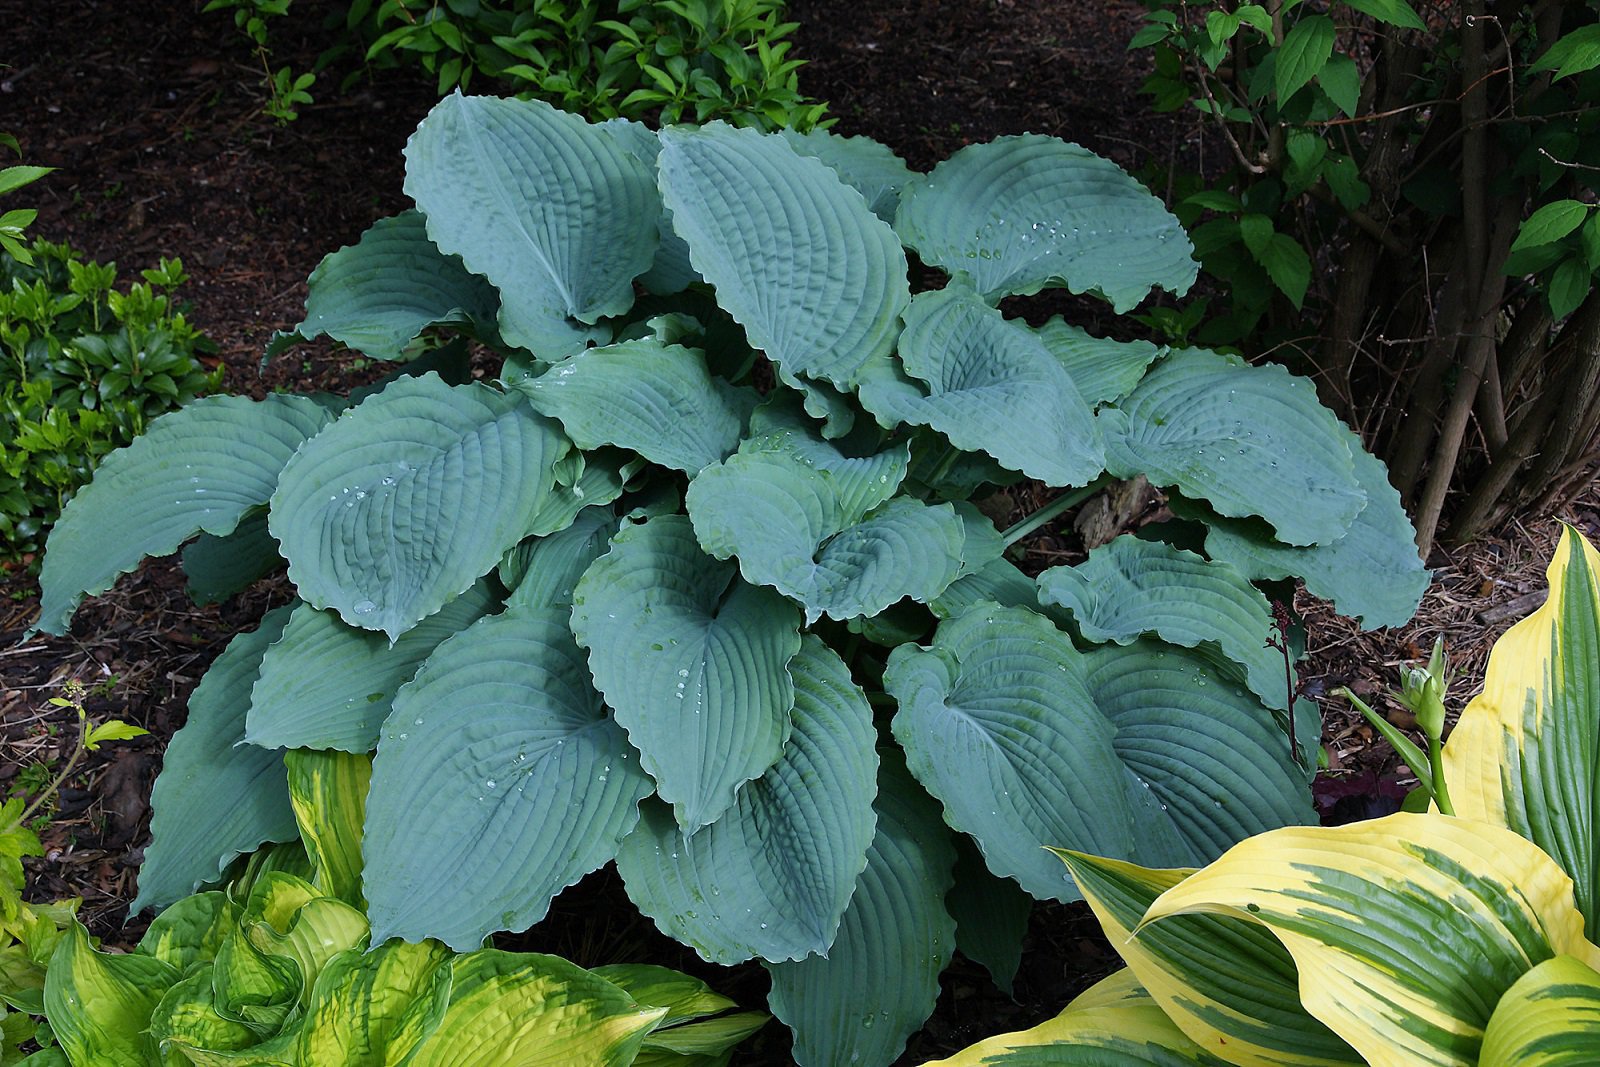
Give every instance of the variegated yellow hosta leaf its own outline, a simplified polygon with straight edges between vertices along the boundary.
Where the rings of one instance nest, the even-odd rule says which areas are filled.
[[[1208,913],[1256,920],[1278,937],[1299,968],[1301,999],[1307,1010],[1345,1039],[1375,1067],[1476,1064],[1493,1005],[1522,975],[1551,957],[1568,953],[1591,965],[1600,962],[1600,950],[1583,937],[1583,922],[1573,902],[1572,880],[1533,844],[1502,827],[1434,814],[1399,813],[1382,819],[1335,828],[1287,828],[1252,837],[1164,893],[1148,910],[1144,929],[1154,931],[1167,916]]]
[[[1480,1061],[1481,1067],[1579,1067],[1594,1064],[1600,1057],[1600,972],[1571,956],[1558,956],[1530,970],[1500,999],[1486,1031]]]
[[[292,750],[285,754],[290,798],[305,849],[315,864],[314,884],[324,893],[362,909],[366,905],[360,889],[362,866],[362,831],[372,767],[371,755],[336,751]]]
[[[1028,1030],[995,1036],[968,1047],[951,1057],[930,1063],[923,1067],[957,1067],[1079,1065],[1086,1067],[1184,1067],[1222,1065],[1229,1062],[1208,1054],[1186,1036],[1139,985],[1131,970],[1125,969],[1096,984],[1072,1001],[1058,1016]]]
[[[1186,869],[1152,870],[1130,863],[1061,850],[1056,853],[1066,864],[1106,934],[1145,990],[1184,1033],[1201,1048],[1243,1067],[1333,1067],[1361,1062],[1354,1050],[1301,1006],[1298,975],[1293,959],[1271,932],[1258,924],[1226,916],[1197,914],[1171,918],[1133,933],[1154,901],[1193,873]]]
[[[1444,749],[1445,775],[1456,815],[1506,826],[1537,844],[1574,879],[1577,905],[1590,939],[1600,939],[1600,733],[1600,554],[1569,526],[1547,571],[1551,594],[1544,605],[1501,636],[1491,652],[1483,692],[1470,703]]]

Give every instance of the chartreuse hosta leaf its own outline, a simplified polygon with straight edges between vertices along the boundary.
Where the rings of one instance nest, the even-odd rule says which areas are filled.
[[[1036,898],[1076,899],[1073,883],[1041,847],[1056,843],[1164,863],[1203,863],[1246,834],[1309,819],[1310,809],[1303,783],[1286,764],[1286,742],[1259,704],[1180,651],[1145,642],[1082,654],[1047,619],[1031,611],[981,604],[941,624],[930,647],[902,646],[890,656],[884,686],[900,705],[892,726],[915,776],[944,803],[947,822],[977,838],[992,872],[1015,879]]]
[[[937,807],[908,775],[897,754],[885,750],[879,770],[875,835],[836,936],[828,951],[795,962],[767,963],[773,984],[768,1006],[794,1033],[794,1058],[798,1067],[891,1063],[903,1050],[907,1039],[931,1014],[939,993],[939,978],[954,948],[955,926],[944,906],[955,857],[948,830],[939,821]]]
[[[281,634],[292,609],[287,606],[268,612],[257,629],[234,638],[214,662],[189,699],[187,721],[167,746],[163,769],[152,792],[152,837],[140,870],[138,895],[130,906],[130,914],[186,896],[202,883],[213,880],[235,855],[251,851],[265,841],[292,841],[296,835],[282,752],[242,744],[250,692],[266,648]]]
[[[1058,486],[1086,484],[1103,470],[1105,455],[1092,411],[1068,374],[1035,333],[1022,324],[1009,321],[962,286],[919,295],[912,301],[899,347],[899,361],[876,359],[861,373],[860,401],[887,428],[903,423],[931,426],[964,451],[986,453],[1005,467]]]
[[[161,1055],[158,1063],[180,1065],[195,1063],[227,1063],[288,1064],[287,1060],[279,1057],[263,1058],[260,1051],[261,1035],[251,1026],[219,1014],[214,1005],[214,966],[207,964],[169,988],[149,1016],[147,1032],[148,1039]]]
[[[624,1067],[632,1061],[648,1031],[668,1012],[664,1007],[644,1008],[617,986],[557,957],[486,949],[452,959],[450,1003],[435,1029],[412,1051],[406,1067],[503,1067],[508,1064],[546,1065],[591,1064],[595,1067]]]
[[[1546,603],[1499,638],[1491,651],[1482,693],[1470,702],[1444,749],[1445,778],[1457,814],[1508,827],[1540,846],[1573,879],[1578,909],[1590,939],[1600,940],[1600,798],[1594,784],[1600,780],[1600,571],[1600,553],[1571,527],[1566,529],[1547,572],[1550,592]]]
[[[333,612],[298,604],[278,640],[267,649],[250,696],[245,741],[268,748],[313,748],[365,753],[376,747],[381,726],[390,711],[396,694],[438,644],[484,614],[493,604],[487,583],[481,581],[390,643],[384,636],[344,624]]]
[[[1341,423],[1340,429],[1353,455],[1355,475],[1369,501],[1339,540],[1311,547],[1288,546],[1275,540],[1259,520],[1222,518],[1203,506],[1169,493],[1169,503],[1179,516],[1198,518],[1207,524],[1205,551],[1214,559],[1231,563],[1253,581],[1301,577],[1310,593],[1331,601],[1341,614],[1359,618],[1364,629],[1402,625],[1414,615],[1432,576],[1416,550],[1415,532],[1382,461],[1364,450],[1359,439]]]
[[[500,291],[499,331],[506,342],[555,361],[609,336],[598,320],[626,311],[633,303],[632,279],[649,268],[659,243],[656,227],[661,204],[652,173],[617,134],[539,101],[456,96],[445,97],[429,114],[407,144],[405,189],[426,217],[427,234],[442,253],[459,255],[469,271],[487,277]]]
[[[313,882],[321,892],[363,909],[366,905],[360,889],[362,830],[371,775],[371,758],[364,753],[300,749],[285,753],[289,792],[303,844],[315,867]]]
[[[790,732],[795,690],[786,666],[800,649],[800,612],[776,592],[741,581],[733,564],[715,561],[702,552],[688,518],[669,514],[623,529],[612,538],[610,551],[589,567],[575,590],[571,629],[589,653],[589,671],[656,782],[661,798],[674,806],[678,826],[690,833],[714,821],[733,805],[737,788],[777,762]]]
[[[1260,516],[1273,526],[1278,540],[1294,545],[1323,545],[1343,538],[1369,499],[1355,471],[1349,434],[1317,400],[1313,385],[1275,365],[1251,366],[1236,358],[1198,349],[1171,352],[1144,377],[1132,393],[1098,416],[1105,434],[1109,470],[1119,478],[1145,474],[1154,485],[1178,487],[1185,495],[1205,499],[1216,512],[1229,517]]]
[[[817,157],[834,170],[845,183],[860,192],[871,210],[886,222],[892,224],[898,207],[900,190],[915,175],[908,166],[889,148],[867,137],[858,136],[844,137],[820,129],[803,133],[787,128],[778,132],[798,154]]]
[[[1543,962],[1524,975],[1501,997],[1486,1028],[1480,1060],[1481,1067],[1580,1067],[1593,1061],[1600,1044],[1600,971],[1571,956],[1558,956]]]
[[[326,255],[309,277],[305,319],[290,333],[276,335],[266,348],[269,360],[295,342],[326,335],[376,359],[403,360],[406,347],[430,324],[463,322],[485,328],[492,334],[500,298],[491,284],[466,270],[459,257],[443,255],[427,236],[423,214],[413,210],[374,223],[356,243]]]
[[[789,666],[795,689],[792,733],[778,763],[740,789],[734,806],[711,825],[685,837],[664,805],[648,805],[637,829],[624,842],[617,863],[633,902],[663,930],[714,962],[733,963],[756,956],[772,961],[795,959],[828,949],[862,868],[873,832],[877,760],[870,708],[841,658],[814,636],[807,636]]]
[[[436,942],[408,943],[393,941],[366,953],[354,948],[338,953],[324,965],[310,994],[294,1046],[298,1064],[337,1064],[343,1067],[384,1067],[401,1062],[441,1020],[448,1004],[451,988],[451,954]]]
[[[752,345],[764,351],[787,379],[802,375],[848,387],[865,361],[891,352],[910,295],[905,252],[888,225],[871,213],[862,197],[822,161],[799,154],[781,138],[716,123],[697,129],[674,127],[661,132],[660,188],[676,229],[688,244],[693,267],[716,288],[720,306],[744,327]]]
[[[48,967],[44,996],[45,1012],[56,1040],[72,1063],[108,1067],[146,1067],[157,1060],[156,1049],[145,1031],[150,1016],[166,990],[181,978],[178,969],[152,956],[140,954],[114,955],[95,951],[83,926],[74,920],[59,940]]]
[[[988,1038],[948,1058],[930,1062],[923,1067],[1070,1067],[1220,1067],[1240,1061],[1215,1057],[1204,1051],[1176,1026],[1147,993],[1132,980],[1132,972],[1125,968],[1076,997],[1058,1016],[1029,1029]]]
[[[1162,543],[1125,535],[1093,550],[1083,564],[1050,568],[1037,577],[1040,600],[1069,610],[1087,641],[1127,644],[1144,635],[1156,635],[1171,644],[1189,648],[1209,643],[1246,670],[1251,690],[1270,707],[1285,707],[1288,703],[1282,654],[1267,647],[1274,630],[1268,600],[1233,567]]]
[[[151,923],[135,951],[153,957],[171,965],[181,973],[188,974],[195,965],[214,959],[222,941],[236,926],[239,909],[223,891],[210,891],[185,897],[163,910]]]
[[[69,500],[50,533],[40,580],[42,595],[37,630],[63,634],[81,597],[108,590],[119,575],[135,568],[146,555],[166,555],[202,531],[221,536],[232,532],[248,510],[267,502],[286,463],[305,439],[317,433],[332,416],[309,397],[273,396],[258,402],[242,397],[205,397],[153,421],[145,434],[102,459],[92,481]]]
[[[1189,1040],[1231,1062],[1261,1067],[1272,1065],[1333,1065],[1361,1063],[1353,1050],[1301,1005],[1294,959],[1267,928],[1240,918],[1203,914],[1177,916],[1139,928],[1149,907],[1162,893],[1193,873],[1188,870],[1157,870],[1074,852],[1058,851],[1108,937],[1142,987]]]
[[[977,291],[990,303],[1005,295],[1038,293],[1044,287],[1064,286],[1073,292],[1099,291],[1121,312],[1131,309],[1155,286],[1181,295],[1198,275],[1191,245],[1180,224],[1155,197],[1114,164],[1074,144],[1051,137],[1028,134],[965,148],[904,188],[894,228],[923,261],[970,280]]]
[[[604,711],[561,607],[516,607],[480,621],[439,646],[412,682],[402,689],[379,744],[367,806],[364,886],[378,943],[395,935],[411,941],[432,936],[462,951],[476,947],[493,930],[525,928],[543,917],[554,894],[610,860],[638,817],[638,804],[652,789],[621,728]]]
[[[1536,846],[1511,831],[1482,822],[1437,815],[1399,813],[1385,818],[1336,828],[1286,828],[1252,838],[1166,892],[1151,907],[1143,922],[1158,925],[1166,916],[1202,912],[1234,916],[1260,922],[1280,940],[1299,966],[1302,1004],[1377,1067],[1477,1064],[1486,1025],[1496,1004],[1521,975],[1554,956],[1569,955],[1592,967],[1600,962],[1600,949],[1585,939],[1571,879]]]
[[[1036,331],[1038,338],[1065,369],[1086,402],[1095,405],[1120,399],[1135,387],[1151,363],[1167,350],[1146,341],[1121,341],[1097,337],[1057,316],[1048,321]]]
[[[662,967],[638,964],[621,964],[596,967],[590,972],[619,986],[642,1006],[666,1008],[667,1013],[645,1038],[635,1067],[694,1067],[727,1062],[724,1053],[764,1025],[771,1017],[758,1011],[718,1015],[736,1003],[712,991],[706,984],[687,975]]]
[[[569,436],[580,448],[591,449],[609,445],[630,449],[655,463],[692,474],[723,459],[738,446],[747,407],[733,388],[711,376],[701,350],[641,339],[589,350],[571,357],[539,376],[517,383],[537,411],[560,421]]]
[[[752,583],[770,586],[803,604],[810,622],[825,614],[837,619],[874,615],[906,597],[923,603],[941,593],[959,574],[967,535],[962,520],[949,504],[931,506],[905,496],[891,497],[905,473],[904,446],[864,460],[850,461],[823,442],[812,441],[812,448],[800,453],[779,447],[739,452],[720,465],[705,468],[692,482],[685,502],[702,547],[721,560],[737,555],[741,574]],[[880,468],[876,485],[861,478],[874,467]]]
[[[472,585],[518,540],[553,486],[554,466],[569,445],[551,422],[533,412],[519,393],[505,394],[478,383],[454,388],[431,374],[397,381],[347,412],[298,452],[284,470],[272,500],[270,521],[300,595],[315,606],[334,609],[350,625],[385,632],[391,641]]]

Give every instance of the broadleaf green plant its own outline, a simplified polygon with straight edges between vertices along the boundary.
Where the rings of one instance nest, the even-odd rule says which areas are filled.
[[[1041,845],[1065,843],[1147,862],[1199,866],[1250,834],[1309,821],[1316,709],[1266,677],[1274,624],[1253,579],[1315,572],[1320,593],[1362,604],[1368,626],[1408,618],[1427,580],[1396,498],[1350,434],[1287,372],[1209,353],[1099,338],[1058,319],[1037,330],[996,310],[1001,298],[1064,286],[1131,308],[1155,285],[1182,293],[1197,270],[1177,222],[1138,184],[1085,150],[1033,135],[968,148],[924,176],[864,139],[582,121],[543,104],[454,96],[437,106],[408,144],[406,186],[418,204],[318,266],[298,336],[327,335],[399,364],[391,381],[359,398],[208,399],[158,422],[70,504],[46,552],[40,629],[61,631],[83,595],[202,531],[210,574],[233,548],[256,569],[260,512],[301,598],[232,643],[199,689],[157,790],[155,832],[135,907],[169,904],[259,842],[293,836],[284,751],[376,751],[366,800],[364,897],[375,943],[435,937],[462,951],[538,920],[561,889],[614,857],[638,908],[711,961],[763,960],[801,1064],[888,1064],[931,1010],[941,970],[966,938],[950,915],[957,843],[982,857],[973,881],[1068,901],[1080,892]],[[1115,541],[1078,568],[1029,577],[1006,554],[1048,520],[1116,478],[1143,473],[1190,504],[1188,540],[1227,530],[1211,558],[1142,541]],[[504,358],[498,380],[472,382],[413,343],[430,326],[461,332]],[[1029,474],[1060,495],[1002,532],[973,503]],[[971,950],[1003,970],[1022,927],[1014,922],[971,931]],[[943,290],[912,294],[906,250],[951,274]],[[1165,604],[1204,589],[1218,611],[1174,613]],[[95,539],[113,521],[131,533],[110,553]]]

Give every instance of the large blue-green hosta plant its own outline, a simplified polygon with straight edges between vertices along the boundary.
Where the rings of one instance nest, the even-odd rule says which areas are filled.
[[[285,561],[299,598],[235,640],[210,670],[166,756],[136,909],[177,900],[237,853],[295,832],[283,774],[286,749],[373,751],[361,885],[374,943],[434,937],[460,950],[541,920],[556,892],[615,859],[633,901],[664,930],[714,961],[764,960],[801,1064],[887,1064],[933,1007],[939,972],[959,944],[1009,980],[1027,899],[1079,895],[1045,844],[1169,866],[1205,864],[1244,836],[1311,819],[1306,764],[1315,752],[1315,711],[1292,705],[1262,582],[1294,576],[1372,626],[1408,618],[1427,579],[1386,474],[1300,378],[1209,352],[1103,340],[1057,318],[1037,330],[996,310],[1000,299],[1061,286],[1131,309],[1155,286],[1182,293],[1196,275],[1187,238],[1160,203],[1108,161],[1047,136],[1012,137],[965,149],[925,176],[865,139],[583,121],[539,104],[455,96],[440,103],[408,143],[406,189],[416,204],[318,266],[298,336],[327,335],[400,365],[393,380],[361,397],[212,398],[158,422],[72,502],[47,547],[40,629],[61,631],[83,595],[102,591],[145,556],[179,549],[199,593],[218,596]],[[1061,490],[1057,510],[1111,478],[1144,475],[1167,490],[1200,553],[1130,536],[1033,580],[1005,555],[1038,521],[999,531],[971,501],[1026,476]],[[497,381],[472,380],[458,346],[416,340],[443,323],[504,359]],[[943,289],[912,294],[907,252],[950,276]]]

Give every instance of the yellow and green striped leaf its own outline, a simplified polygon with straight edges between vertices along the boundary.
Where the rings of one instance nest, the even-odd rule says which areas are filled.
[[[1290,953],[1300,973],[1300,997],[1306,1009],[1346,1040],[1375,1067],[1476,1064],[1493,1006],[1521,975],[1556,955],[1571,954],[1590,964],[1600,961],[1600,948],[1585,940],[1569,877],[1535,846],[1504,828],[1465,819],[1403,812],[1381,819],[1334,828],[1287,828],[1256,836],[1232,848],[1214,863],[1163,893],[1149,908],[1139,941],[1172,916],[1207,914],[1253,920],[1270,930]]]
[[[314,885],[323,892],[364,910],[365,902],[360,889],[362,866],[362,830],[372,766],[371,755],[336,751],[294,750],[285,753],[290,798],[305,849],[315,864]]]
[[[400,1062],[443,1017],[451,990],[450,952],[435,940],[414,944],[394,940],[364,955],[359,947],[340,952],[327,962],[314,985],[295,1044],[298,1064],[337,1064],[341,1067],[387,1067]]]
[[[1295,962],[1271,932],[1254,923],[1225,915],[1184,915],[1139,928],[1149,908],[1163,893],[1193,876],[1189,870],[1150,870],[1131,863],[1059,851],[1105,932],[1150,996],[1197,1046],[1245,1067],[1352,1064],[1361,1062],[1349,1046],[1301,1006]]]
[[[1469,704],[1443,751],[1446,780],[1457,815],[1507,827],[1540,846],[1574,881],[1578,908],[1590,939],[1600,938],[1600,729],[1600,554],[1569,526],[1547,571],[1551,594],[1544,605],[1501,636],[1491,652],[1483,692]]]
[[[1500,1000],[1486,1030],[1480,1062],[1481,1067],[1578,1067],[1595,1063],[1600,1053],[1600,971],[1570,956],[1558,956],[1539,965],[1519,979]]]
[[[175,968],[151,956],[136,954],[120,955],[95,951],[84,927],[75,919],[59,940],[49,963],[44,992],[45,1012],[58,1043],[72,1063],[105,1067],[146,1067],[154,1057],[154,1047],[146,1031],[150,1017],[163,995],[180,977]]]

